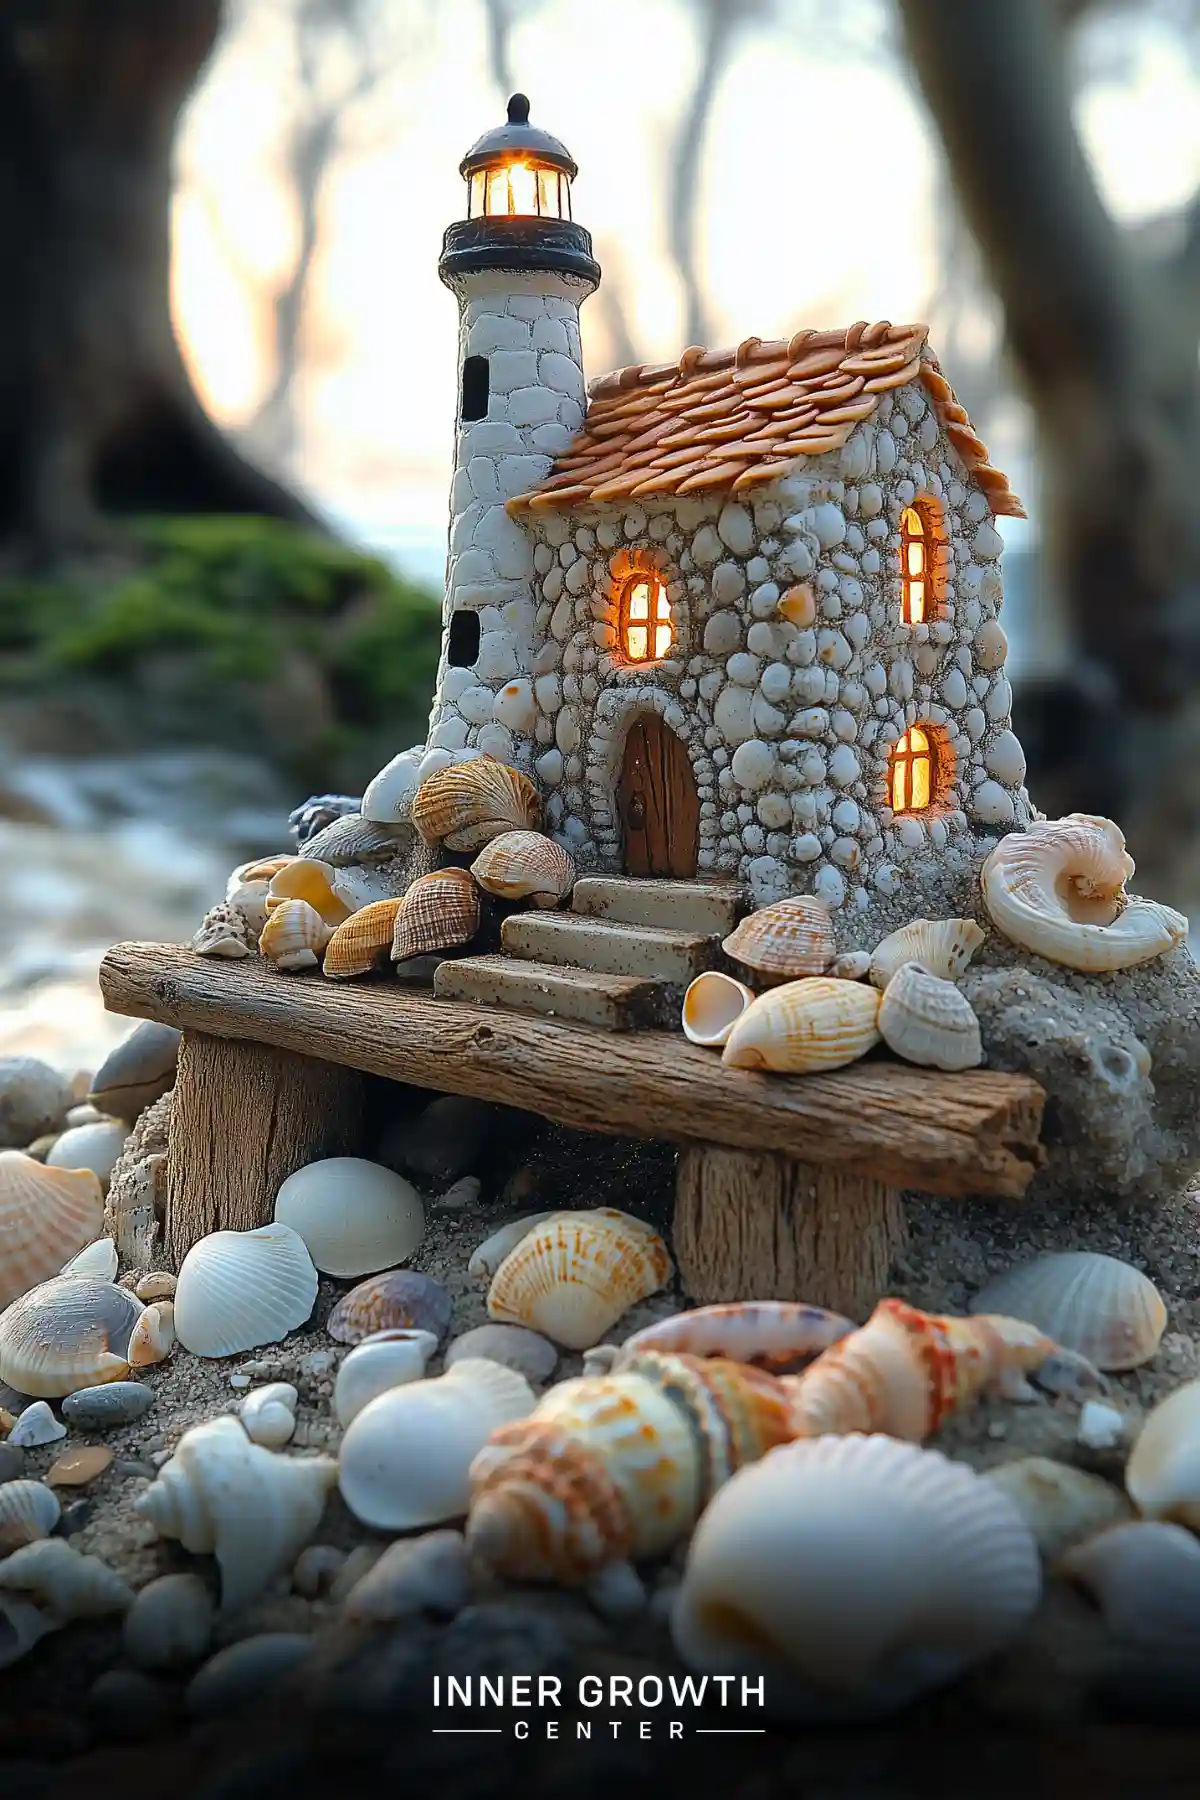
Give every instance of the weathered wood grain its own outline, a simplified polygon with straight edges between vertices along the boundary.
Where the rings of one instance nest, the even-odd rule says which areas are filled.
[[[671,1033],[630,1034],[618,1044],[605,1031],[414,993],[387,979],[333,984],[318,973],[282,974],[259,959],[215,963],[179,946],[122,943],[107,953],[99,980],[108,1010],[226,1038],[262,1043],[437,1091],[477,1096],[531,1111],[567,1127],[613,1134],[781,1153],[812,1164],[835,1166],[902,1188],[947,1195],[1020,1196],[1043,1159],[1038,1139],[1045,1094],[1027,1077],[980,1071],[946,1075],[875,1058],[835,1073],[789,1078],[724,1068],[718,1055]]]

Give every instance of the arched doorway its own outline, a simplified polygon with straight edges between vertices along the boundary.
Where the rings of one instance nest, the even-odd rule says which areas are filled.
[[[686,745],[653,711],[637,715],[628,731],[616,799],[623,840],[623,871],[630,876],[689,878],[696,875],[699,843],[700,808],[695,779]]]

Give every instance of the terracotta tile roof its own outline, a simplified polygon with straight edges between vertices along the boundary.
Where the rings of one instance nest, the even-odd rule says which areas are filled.
[[[856,323],[843,331],[800,331],[789,340],[748,339],[732,350],[685,349],[676,363],[632,366],[601,377],[588,386],[590,402],[583,428],[537,489],[508,501],[510,515],[578,503],[693,494],[722,489],[740,492],[792,470],[797,458],[841,449],[857,422],[873,413],[881,393],[919,378],[928,391],[946,434],[996,513],[1024,517],[1024,509],[1002,473],[993,466],[927,344],[928,326]]]

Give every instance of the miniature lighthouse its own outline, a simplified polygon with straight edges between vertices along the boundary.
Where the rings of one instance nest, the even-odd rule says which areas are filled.
[[[533,541],[505,509],[505,501],[539,485],[582,425],[586,404],[578,309],[601,279],[588,231],[571,219],[570,187],[578,168],[561,142],[529,124],[529,100],[518,93],[509,100],[507,123],[481,136],[459,165],[467,184],[467,215],[446,230],[438,273],[459,301],[458,405],[442,652],[427,748],[448,763],[469,749],[520,760],[513,733],[528,742],[535,714],[532,686],[534,645]]]

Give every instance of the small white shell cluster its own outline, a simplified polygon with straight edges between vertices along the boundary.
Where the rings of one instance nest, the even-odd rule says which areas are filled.
[[[1138,1367],[1153,1358],[1166,1327],[1168,1311],[1156,1287],[1141,1271],[1118,1259],[1093,1252],[1077,1251],[1047,1254],[1011,1270],[988,1283],[970,1303],[971,1313],[998,1314],[1031,1324],[1064,1347],[1077,1352],[1102,1371],[1121,1371]]]
[[[174,1331],[184,1348],[202,1357],[225,1357],[278,1341],[304,1324],[311,1315],[318,1291],[318,1274],[302,1237],[287,1224],[274,1223],[248,1232],[219,1231],[199,1240],[187,1253],[180,1268],[174,1302]]]
[[[293,1230],[303,1239],[316,1270],[337,1278],[355,1278],[404,1263],[419,1246],[426,1224],[420,1195],[407,1180],[387,1168],[360,1158],[340,1157],[319,1160],[298,1170],[283,1182],[277,1194],[274,1212],[276,1222]]]

